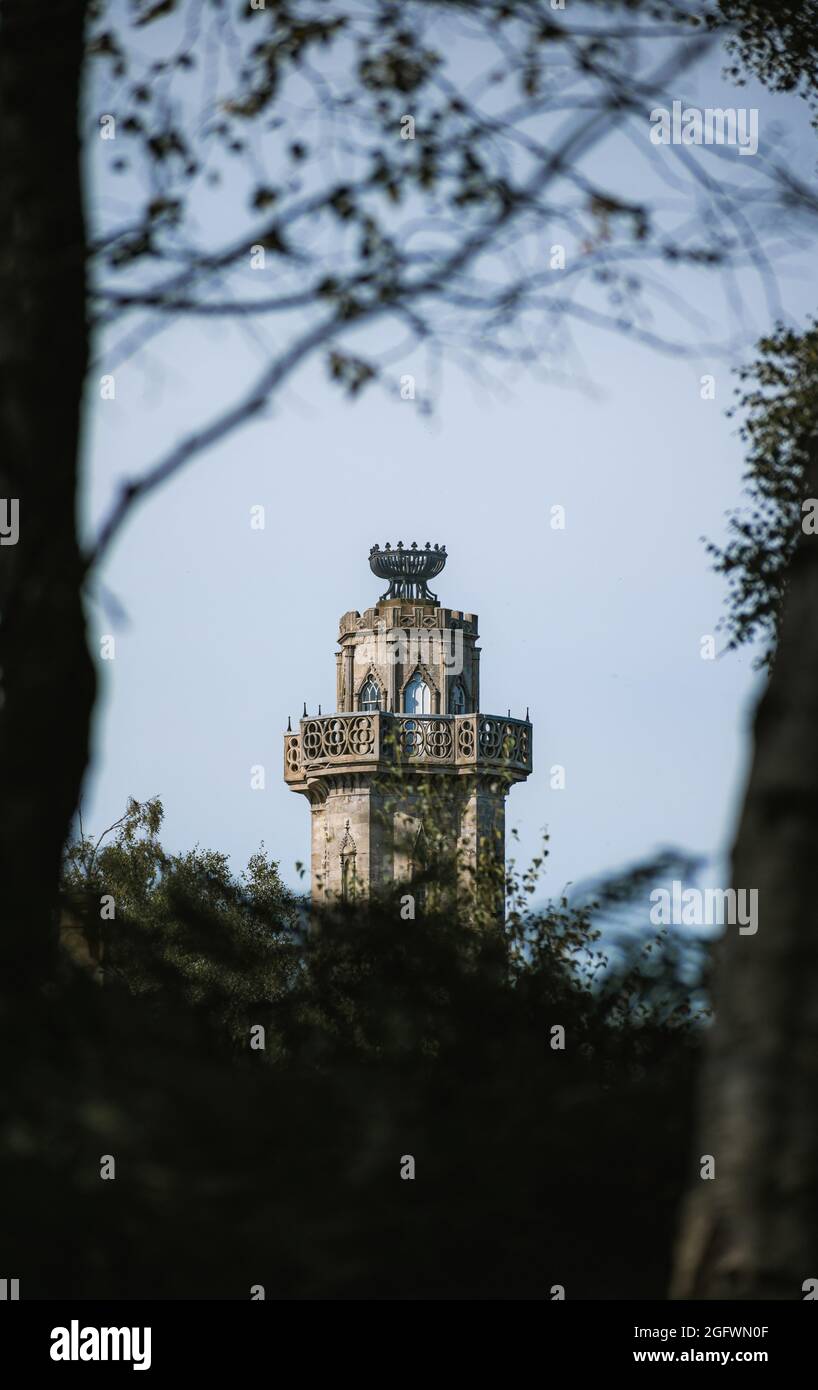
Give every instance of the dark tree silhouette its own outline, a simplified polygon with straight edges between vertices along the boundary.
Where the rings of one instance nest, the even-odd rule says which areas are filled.
[[[778,305],[766,247],[818,207],[813,188],[769,153],[727,166],[719,149],[669,147],[662,159],[646,137],[649,111],[670,104],[695,66],[725,40],[736,79],[751,71],[774,88],[815,98],[816,5],[609,3],[554,10],[540,0],[327,3],[83,0],[1,0],[0,22],[0,493],[19,502],[19,540],[0,547],[0,740],[4,982],[15,998],[32,997],[55,968],[59,864],[87,762],[95,680],[84,627],[82,596],[136,504],[229,433],[267,409],[300,366],[317,356],[351,397],[391,379],[412,344],[427,348],[430,380],[444,354],[482,372],[493,362],[546,366],[565,359],[574,322],[620,333],[677,353],[715,342],[673,287],[673,267],[750,268],[762,279],[773,319]],[[183,316],[228,317],[277,334],[248,388],[169,446],[125,486],[86,554],[80,554],[75,520],[82,455],[81,393],[93,355],[92,385]],[[776,671],[757,726],[758,757],[736,859],[743,873],[748,851],[793,931],[809,907],[805,876],[818,799],[807,728],[799,766],[793,747],[818,693],[810,551],[798,545]],[[635,132],[656,197],[602,184],[595,157],[614,132]],[[742,1011],[777,964],[772,1026],[779,1052],[794,968],[756,950]],[[208,200],[227,187],[235,223],[226,236],[208,215]],[[94,190],[110,187],[119,178],[116,222]],[[721,1048],[738,1017],[726,1004]],[[803,1095],[807,1066],[793,1079],[793,1097]],[[802,887],[790,897],[784,861]]]
[[[732,884],[759,890],[758,934],[747,937],[728,927],[721,945],[714,997],[716,1016],[703,1083],[697,1151],[716,1157],[716,1181],[693,1186],[679,1248],[675,1287],[680,1296],[799,1299],[818,1251],[818,1027],[813,1000],[818,983],[818,931],[811,857],[818,832],[818,745],[814,729],[818,695],[818,542],[813,519],[818,502],[818,382],[815,329],[798,334],[782,328],[760,344],[759,360],[742,374],[747,385],[742,395],[751,507],[734,519],[730,539],[717,564],[731,580],[729,622],[734,646],[763,635],[763,659],[772,669],[754,717],[752,764],[732,856]]]
[[[757,935],[743,937],[728,928],[721,944],[714,986],[715,1023],[707,1050],[696,1151],[716,1155],[717,1181],[692,1183],[680,1236],[673,1288],[682,1297],[799,1299],[813,1271],[818,1244],[818,1112],[815,1104],[818,1058],[818,1023],[813,1003],[818,977],[818,932],[811,862],[818,829],[818,745],[814,728],[818,698],[818,548],[802,506],[818,496],[818,400],[814,327],[800,334],[782,327],[761,343],[759,359],[743,376],[752,383],[743,398],[751,512],[737,517],[719,564],[733,584],[729,622],[734,644],[760,635],[766,644],[761,660],[772,663],[769,681],[755,712],[750,773],[732,851],[732,883],[759,891],[760,926]],[[799,91],[815,110],[818,43],[818,6],[781,5],[769,29],[759,6],[738,5],[739,34],[733,45],[738,79],[750,72],[775,91]]]
[[[670,860],[648,865],[600,889],[599,904],[629,910],[629,931],[602,955],[594,904],[530,907],[536,873],[513,878],[507,929],[476,931],[437,911],[403,920],[398,896],[321,913],[310,932],[298,921],[269,861],[256,855],[243,879],[232,876],[217,852],[168,855],[161,846],[161,807],[155,800],[129,810],[98,848],[90,835],[71,847],[65,870],[72,919],[102,933],[103,988],[86,959],[67,956],[46,1008],[13,1001],[9,1016],[27,1035],[28,1065],[11,1073],[0,1111],[4,1140],[4,1251],[28,1298],[249,1298],[252,1285],[263,1284],[267,1298],[528,1298],[659,1297],[668,1280],[672,1232],[684,1180],[703,1007],[702,961],[641,924],[644,885],[675,870]],[[114,896],[117,916],[99,923],[99,892]],[[101,1154],[116,1160],[115,1182],[100,1180]],[[415,1162],[415,1180],[400,1177],[407,1155]]]

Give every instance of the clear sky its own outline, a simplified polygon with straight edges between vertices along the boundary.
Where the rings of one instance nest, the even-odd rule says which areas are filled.
[[[497,390],[459,370],[446,370],[435,417],[429,422],[412,405],[373,391],[352,405],[338,395],[318,362],[309,363],[269,414],[201,457],[136,513],[105,565],[104,584],[128,615],[118,619],[97,593],[89,608],[93,639],[115,635],[115,660],[99,662],[103,691],[82,815],[96,831],[120,816],[127,798],[161,794],[166,810],[164,841],[173,850],[199,844],[228,852],[238,869],[263,840],[290,884],[299,885],[294,862],[308,858],[309,809],[282,781],[282,735],[289,714],[334,708],[336,634],[341,613],[370,606],[383,588],[366,563],[373,542],[445,542],[451,559],[434,587],[444,604],[480,614],[483,711],[531,715],[534,725],[534,775],[510,793],[507,824],[519,827],[522,859],[536,852],[542,827],[551,830],[550,891],[673,845],[716,856],[728,843],[747,758],[747,728],[758,683],[749,653],[702,661],[700,639],[715,632],[723,601],[723,583],[711,573],[700,537],[723,537],[725,511],[739,500],[742,455],[734,424],[725,418],[734,384],[726,361],[659,353],[610,332],[579,330],[575,363],[593,389],[520,374]],[[117,482],[140,471],[245,385],[263,358],[263,346],[239,327],[220,321],[180,324],[116,370],[116,400],[100,400],[91,375],[86,520],[100,516]],[[703,102],[759,105],[762,137],[794,103],[720,84],[717,65],[704,85],[688,84],[685,94]],[[679,273],[668,282],[718,331],[722,300],[718,274]],[[815,304],[815,279],[803,279],[803,264],[776,266],[782,305],[799,322]],[[746,347],[770,324],[769,304],[748,277]],[[638,160],[625,141],[599,156],[611,162],[608,180],[627,186]],[[715,373],[716,400],[701,399],[700,376]],[[549,787],[552,764],[566,767],[566,790]],[[251,791],[250,768],[266,767],[266,789]],[[265,529],[250,528],[251,506],[265,507]],[[554,504],[565,507],[565,530],[550,528]],[[418,392],[427,389],[418,361]]]

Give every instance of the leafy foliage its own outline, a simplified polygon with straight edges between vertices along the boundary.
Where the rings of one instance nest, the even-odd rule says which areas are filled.
[[[730,514],[727,544],[706,543],[716,571],[726,576],[728,583],[727,614],[722,626],[727,630],[729,650],[758,641],[762,644],[756,666],[769,667],[772,663],[786,590],[788,567],[801,533],[802,505],[818,482],[815,466],[815,439],[818,428],[818,328],[813,324],[802,334],[780,325],[758,344],[758,359],[737,372],[743,386],[737,389],[738,402],[730,414],[742,413],[741,437],[747,448],[747,465],[744,477],[748,503]]]
[[[158,838],[165,811],[158,797],[142,803],[131,798],[125,815],[95,842],[84,836],[67,849],[64,877],[64,895],[68,913],[98,920],[103,897],[113,899],[116,915],[103,935],[103,967],[108,983],[122,982],[134,995],[161,996],[165,1008],[171,1002],[203,1018],[203,1027],[224,1030],[233,1041],[262,988],[266,999],[274,998],[279,981],[268,976],[272,946],[286,936],[296,920],[296,901],[283,885],[276,864],[265,856],[263,845],[236,879],[224,854],[197,848],[182,854],[167,854]],[[114,839],[102,843],[112,831]]]
[[[71,853],[67,879],[74,885],[118,886],[129,909],[106,925],[106,981],[100,989],[82,969],[68,969],[36,1008],[26,1080],[13,1074],[0,1126],[3,1160],[19,1198],[4,1230],[6,1249],[32,1296],[238,1297],[262,1282],[268,1298],[548,1298],[555,1282],[576,1298],[664,1296],[677,1200],[684,1185],[700,1027],[672,950],[637,933],[616,968],[604,967],[590,905],[575,910],[566,900],[537,913],[523,884],[507,930],[476,930],[444,913],[402,920],[399,898],[336,907],[305,927],[266,866],[258,897],[226,880],[216,855],[166,856],[157,843],[162,811],[156,801],[131,807],[105,857],[84,839]],[[116,1182],[99,1181],[100,1154],[116,1157]],[[415,1181],[401,1181],[400,1166],[407,1153],[417,1162]],[[251,1029],[264,1027],[264,1049],[251,1047]],[[170,886],[178,868],[185,890],[174,898]],[[565,1029],[565,1047],[554,1046],[555,1028]]]
[[[818,70],[815,59],[818,42],[818,5],[815,0],[777,0],[773,6],[754,0],[719,0],[719,22],[728,29],[726,47],[731,60],[726,74],[739,85],[744,85],[748,75],[753,75],[773,92],[795,92],[805,99],[813,112],[813,124],[818,123]]]

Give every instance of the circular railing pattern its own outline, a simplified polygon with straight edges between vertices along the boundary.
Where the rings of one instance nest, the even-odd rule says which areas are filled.
[[[419,758],[423,757],[438,761],[453,760],[453,741],[451,724],[448,720],[426,717],[398,716],[398,745],[399,752],[406,756]]]
[[[336,758],[346,756],[370,756],[374,750],[374,721],[368,714],[352,717],[327,717],[304,721],[302,728],[302,735],[305,761],[312,762],[327,758]]]
[[[468,762],[474,759],[475,741],[474,721],[469,719],[459,721],[458,736],[458,749],[460,757]]]
[[[285,754],[287,771],[295,775],[300,770],[300,739],[298,735],[294,735],[286,738],[286,750]]]
[[[529,733],[530,725],[521,721],[511,720],[504,720],[489,716],[482,716],[479,721],[478,742],[480,756],[486,760],[520,764],[527,767],[529,754]]]
[[[285,741],[285,763],[287,775],[295,777],[311,765],[343,759],[367,758],[391,761],[396,757],[435,763],[490,764],[531,771],[531,724],[525,721],[481,715],[458,716],[386,715],[382,713],[334,715],[305,719],[301,725],[301,735],[287,735]],[[380,749],[375,737],[378,726],[383,737]]]

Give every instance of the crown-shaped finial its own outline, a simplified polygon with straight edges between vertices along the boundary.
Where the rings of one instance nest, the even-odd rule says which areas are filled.
[[[382,550],[377,544],[370,549],[369,561],[372,571],[380,578],[389,580],[389,588],[379,601],[394,599],[407,599],[425,602],[438,603],[438,597],[428,589],[427,581],[440,573],[444,567],[447,557],[446,548],[435,543],[434,548],[428,540],[422,549],[413,541],[410,547],[405,547],[400,540],[394,549],[388,542]]]

